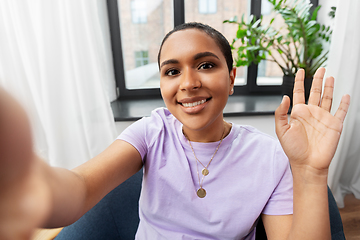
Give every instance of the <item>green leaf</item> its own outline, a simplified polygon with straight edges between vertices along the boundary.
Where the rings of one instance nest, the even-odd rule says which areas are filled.
[[[258,27],[259,23],[260,25],[261,19],[256,20],[258,21],[254,21],[256,22],[250,27],[254,28]]]
[[[271,38],[277,35],[278,33],[274,31],[269,33],[268,32],[268,37]]]
[[[254,17],[254,15],[250,15],[248,21],[248,23],[251,23],[253,21]]]
[[[237,32],[236,37],[239,39],[241,39],[247,36],[246,35],[247,30],[245,29],[239,28]]]
[[[248,51],[256,51],[260,50],[260,46],[250,46],[245,49]]]
[[[319,10],[321,7],[322,6],[317,6],[314,10],[312,15],[311,20],[316,20],[317,19],[317,15]]]
[[[270,40],[272,41],[269,41],[266,47],[268,50],[272,45],[273,47],[274,40]]]
[[[250,41],[252,45],[255,45],[257,39],[254,37],[252,37]]]
[[[321,29],[320,28],[320,25],[319,24],[315,21],[311,20],[313,21],[309,21],[305,26],[305,30],[308,30],[316,25],[319,25],[317,28]]]
[[[272,18],[270,21],[269,25],[270,25],[274,22],[275,18]]]

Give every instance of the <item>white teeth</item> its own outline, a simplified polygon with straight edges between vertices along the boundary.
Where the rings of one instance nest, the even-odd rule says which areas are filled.
[[[205,98],[204,100],[198,101],[199,102],[187,103],[183,103],[181,104],[185,107],[192,107],[202,104],[206,102]]]

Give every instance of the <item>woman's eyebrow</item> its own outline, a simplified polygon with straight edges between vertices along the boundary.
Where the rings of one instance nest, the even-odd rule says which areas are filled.
[[[161,63],[160,68],[161,69],[164,65],[171,64],[175,64],[179,63],[179,61],[175,59],[168,59],[170,60],[166,60]]]
[[[197,60],[204,57],[211,56],[216,58],[220,60],[218,56],[211,52],[200,52],[202,53],[198,53],[194,56],[194,60]]]
[[[202,58],[205,57],[211,56],[216,58],[220,60],[218,56],[211,52],[201,52],[194,55],[194,60],[197,60]],[[166,60],[161,63],[160,68],[161,69],[164,65],[171,64],[178,64],[179,62],[178,60],[174,59],[168,59],[170,60]]]

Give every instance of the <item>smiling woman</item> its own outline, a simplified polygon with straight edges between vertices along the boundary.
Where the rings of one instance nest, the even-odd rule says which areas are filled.
[[[0,183],[0,188],[10,182],[3,173],[16,168],[15,164],[21,166],[30,173],[4,189],[18,189],[32,177],[45,180],[30,186],[21,193],[30,193],[39,197],[33,189],[45,191],[47,197],[41,199],[45,202],[33,201],[28,209],[42,209],[46,227],[56,227],[71,224],[87,212],[112,190],[142,168],[144,172],[139,205],[139,216],[140,220],[135,239],[234,239],[255,240],[257,221],[262,218],[268,239],[330,239],[330,228],[327,187],[327,176],[328,168],[337,146],[350,100],[348,96],[344,96],[335,115],[329,113],[332,100],[333,78],[327,79],[321,92],[325,69],[319,69],[315,76],[308,106],[305,103],[303,89],[304,70],[297,72],[294,94],[294,105],[288,122],[289,97],[284,97],[275,114],[276,130],[279,141],[262,133],[255,128],[224,121],[223,110],[234,85],[235,69],[230,68],[220,44],[215,36],[220,33],[211,27],[200,23],[188,23],[174,29],[163,42],[159,56],[161,92],[167,108],[156,108],[150,116],[141,119],[130,126],[102,153],[72,170],[49,167],[36,157],[29,159],[19,159],[8,167],[0,160]],[[11,201],[18,196],[5,194],[6,198],[0,198],[0,208],[23,212],[19,201]],[[24,219],[21,214],[0,215],[0,222],[12,222],[24,232],[31,230],[31,223],[16,225],[17,221]],[[3,228],[0,237],[14,234],[14,228]],[[2,154],[7,154],[10,148],[0,148]],[[33,211],[24,211],[29,220]],[[0,124],[4,124],[2,120],[6,114],[0,114]],[[30,166],[20,163],[25,160]]]

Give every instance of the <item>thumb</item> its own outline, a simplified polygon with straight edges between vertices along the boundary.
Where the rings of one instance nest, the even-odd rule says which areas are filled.
[[[289,127],[288,120],[288,115],[287,115],[289,107],[290,107],[290,99],[289,97],[285,95],[282,100],[282,101],[277,109],[276,108],[275,115],[275,121],[276,133],[278,137],[279,138],[284,135],[284,134],[290,126]]]

